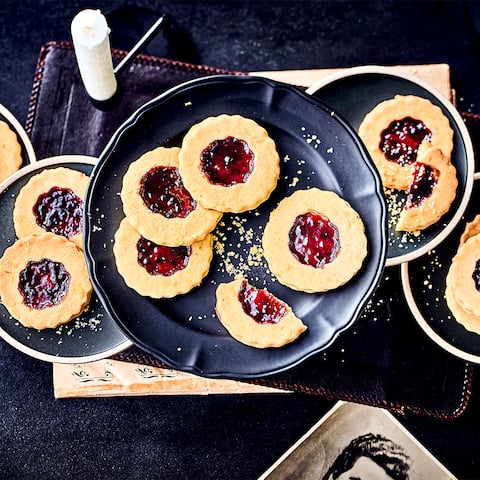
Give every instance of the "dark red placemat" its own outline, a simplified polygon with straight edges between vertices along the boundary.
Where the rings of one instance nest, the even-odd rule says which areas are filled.
[[[378,406],[402,413],[412,413],[441,418],[452,418],[461,414],[469,403],[474,367],[441,350],[423,333],[410,312],[403,297],[399,268],[387,268],[377,291],[361,317],[354,326],[342,334],[329,349],[289,371],[254,381],[262,384],[309,394],[320,395],[328,399],[340,399]],[[67,42],[53,42],[43,46],[38,60],[26,128],[39,159],[60,154],[82,154],[98,156],[114,132],[139,106],[173,86],[196,77],[215,74],[241,74],[220,69],[140,55],[120,79],[121,96],[118,104],[108,110],[99,109],[90,102],[81,83],[71,44]],[[164,366],[163,362],[133,347],[117,355],[116,359],[153,365]],[[466,118],[466,123],[478,128],[478,118]],[[114,59],[118,61],[126,52],[114,51]]]

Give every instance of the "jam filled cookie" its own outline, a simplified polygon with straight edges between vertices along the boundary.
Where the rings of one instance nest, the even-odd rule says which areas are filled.
[[[158,244],[174,246],[188,245],[203,238],[214,229],[221,217],[221,213],[204,207],[196,201],[184,187],[178,168],[178,160],[179,148],[169,148],[159,147],[146,153],[130,165],[124,177],[121,195],[125,215],[133,227],[140,232],[142,236]]]
[[[424,151],[421,146],[419,150],[418,160],[411,166],[412,172],[412,180],[408,188],[406,204],[399,217],[396,227],[396,231],[420,231],[437,222],[449,209],[455,198],[458,182],[455,168],[438,148],[430,147]]]
[[[205,207],[224,212],[242,212],[255,208],[269,197],[276,186],[280,171],[279,156],[274,142],[265,129],[252,120],[238,115],[223,115],[210,117],[193,126],[184,137],[179,157],[181,175],[187,189]]]
[[[92,292],[92,288],[82,250],[66,238],[50,233],[34,234],[19,239],[10,247],[6,249],[0,261],[0,294],[2,302],[13,317],[25,326],[41,330],[55,327],[68,322],[80,314],[88,304]]]
[[[467,240],[458,250],[451,263],[446,280],[446,286],[450,291],[459,307],[467,313],[473,315],[478,315],[480,311],[480,235],[475,235]]]
[[[333,192],[313,188],[309,190],[299,190],[281,201],[277,207],[271,214],[265,229],[262,241],[265,257],[271,271],[281,283],[293,289],[313,293],[334,289],[348,282],[359,270],[367,253],[367,241],[363,223],[359,215],[348,203]]]
[[[398,95],[393,98],[382,102],[366,115],[359,126],[359,135],[365,144],[380,174],[384,187],[405,190],[411,182],[411,166],[416,160],[419,146],[425,140],[441,150],[443,154],[450,160],[451,153],[453,148],[453,132],[448,119],[443,113],[441,109],[426,99],[411,95],[404,96]]]
[[[0,167],[0,182],[4,181],[7,178],[18,170],[22,164],[21,147],[14,131],[12,131],[8,124],[4,121],[0,121],[0,156],[1,160]]]
[[[258,348],[281,347],[297,339],[307,328],[301,320],[297,318],[290,307],[266,290],[257,289],[243,279],[238,279],[231,282],[219,284],[216,291],[216,312],[221,322],[233,338],[247,345]]]
[[[213,254],[213,242],[212,235],[208,234],[202,239],[189,246],[178,246],[174,247],[157,244],[144,238],[130,224],[125,217],[121,222],[116,234],[113,249],[118,270],[128,286],[141,295],[156,298],[170,298],[180,294],[186,293],[200,284],[208,272]]]
[[[77,246],[82,247],[83,212],[83,202],[89,179],[87,175],[79,171],[63,167],[46,169],[30,178],[26,185],[22,187],[16,199],[13,214],[13,218],[16,235],[20,238],[35,233],[39,234],[47,232],[62,236],[74,242]]]

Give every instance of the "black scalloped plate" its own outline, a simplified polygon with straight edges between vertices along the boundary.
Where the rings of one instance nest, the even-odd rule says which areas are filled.
[[[414,76],[404,73],[394,72],[387,67],[375,66],[362,66],[351,68],[329,76],[311,87],[306,91],[326,103],[345,119],[357,131],[360,124],[366,114],[382,101],[392,98],[396,95],[416,95],[427,99],[440,108],[449,120],[454,133],[454,149],[452,153],[452,162],[457,169],[459,184],[457,191],[457,196],[448,213],[434,225],[423,231],[418,235],[395,231],[395,217],[388,208],[387,266],[397,265],[419,257],[436,246],[450,233],[460,220],[471,194],[474,170],[474,154],[471,139],[462,118],[453,105],[438,92]],[[405,194],[398,192],[398,201],[404,202]],[[396,204],[392,209],[399,210]]]
[[[255,77],[215,76],[191,81],[176,87],[141,107],[115,134],[100,157],[87,190],[85,236],[87,262],[96,291],[110,313],[128,337],[141,348],[175,368],[210,377],[251,378],[276,373],[293,366],[332,343],[337,334],[352,324],[377,284],[383,270],[386,251],[385,227],[386,209],[379,179],[368,155],[354,132],[321,103],[290,86]],[[252,118],[265,127],[276,143],[281,157],[281,178],[276,189],[269,199],[255,211],[237,215],[224,215],[224,224],[217,227],[216,236],[226,236],[225,247],[240,257],[246,256],[250,245],[244,241],[249,231],[253,245],[260,245],[262,229],[271,211],[281,199],[296,189],[314,186],[334,191],[351,203],[365,221],[369,245],[369,254],[360,272],[347,286],[328,293],[315,295],[292,291],[273,280],[264,264],[250,268],[244,274],[250,282],[260,288],[266,288],[290,305],[309,327],[308,332],[291,344],[278,349],[256,349],[242,344],[230,337],[215,315],[214,306],[216,284],[231,280],[226,263],[237,259],[216,253],[209,274],[201,285],[187,294],[173,299],[155,300],[141,296],[127,287],[117,271],[112,249],[114,235],[123,216],[119,194],[123,176],[130,163],[146,151],[161,145],[169,146],[180,145],[182,137],[191,126],[202,119],[223,113],[237,114]],[[237,222],[235,228],[229,229],[233,221]]]
[[[480,364],[480,335],[467,330],[455,320],[446,302],[445,295],[446,277],[453,258],[457,251],[461,234],[464,230],[466,223],[472,220],[480,211],[480,174],[476,173],[472,197],[462,220],[454,231],[439,245],[429,253],[411,262],[403,264],[401,268],[403,289],[409,307],[418,323],[429,337],[445,350],[462,359],[470,362]]]
[[[38,330],[31,328],[27,328],[11,317],[7,309],[0,302],[0,337],[19,350],[35,358],[46,361],[61,363],[74,363],[98,360],[119,352],[131,345],[130,341],[126,338],[105,310],[97,296],[93,294],[87,310],[78,317],[70,322],[55,329]],[[17,194],[33,175],[38,174],[43,169],[61,166],[78,170],[89,175],[96,160],[92,157],[73,155],[64,155],[38,161],[24,167],[9,178],[4,185],[4,189],[0,191],[0,257],[7,248],[13,244],[16,238],[13,222],[13,210]]]

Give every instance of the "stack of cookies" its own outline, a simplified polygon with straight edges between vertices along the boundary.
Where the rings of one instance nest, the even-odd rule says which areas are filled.
[[[19,193],[16,199],[13,215],[15,232],[18,238],[13,245],[6,249],[0,261],[0,295],[3,303],[13,317],[25,326],[39,329],[54,328],[71,320],[79,315],[89,303],[92,287],[88,273],[82,248],[83,210],[83,201],[89,177],[79,171],[62,167],[44,170],[40,173],[32,176]]]
[[[449,209],[455,197],[458,184],[455,167],[451,164],[451,156],[453,148],[453,132],[448,119],[440,108],[427,99],[412,95],[398,95],[393,98],[380,103],[364,117],[357,132],[365,144],[380,174],[384,188],[388,192],[403,191],[407,196],[406,202],[402,207],[396,226],[396,231],[419,232],[436,223]]]

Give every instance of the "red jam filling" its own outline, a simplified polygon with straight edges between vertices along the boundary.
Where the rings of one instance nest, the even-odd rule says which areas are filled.
[[[338,228],[327,218],[316,212],[309,212],[304,214],[297,216],[289,232],[289,248],[291,252],[298,261],[303,264],[312,266],[315,268],[320,268],[329,263],[335,260],[340,250],[340,244]]]
[[[420,145],[424,139],[431,140],[432,134],[423,122],[410,117],[406,117],[401,120],[394,120],[381,134],[381,138],[379,146],[380,149],[388,160],[396,162],[403,167],[416,161],[419,144]]]
[[[59,304],[68,292],[70,283],[71,277],[63,264],[46,258],[36,261],[30,261],[20,273],[19,278],[18,289],[24,299],[24,303],[27,307],[39,310],[57,305]]]
[[[282,318],[286,315],[287,309],[284,303],[275,298],[272,294],[265,290],[258,289],[248,284],[247,280],[243,280],[238,294],[238,298],[242,306],[244,312],[251,317],[257,322],[261,324],[276,324],[280,322]]]
[[[38,198],[33,208],[33,212],[38,225],[48,232],[69,238],[81,233],[83,225],[83,200],[69,188],[63,188],[55,186],[51,188],[48,192],[41,194]]]
[[[137,259],[139,264],[151,275],[157,275],[170,276],[185,268],[188,264],[191,253],[191,246],[185,246],[171,247],[162,245],[158,245],[142,237],[137,242]]]
[[[159,166],[151,169],[142,176],[140,183],[140,195],[146,205],[152,212],[161,214],[167,218],[184,218],[196,208],[197,203],[191,196],[184,186],[177,168],[170,166]]]
[[[226,187],[246,182],[253,170],[254,164],[254,154],[247,143],[243,140],[230,136],[221,140],[216,140],[211,143],[202,151],[201,158],[201,169],[211,184],[220,185]]]
[[[479,258],[476,262],[474,272],[473,270],[472,278],[474,281],[476,290],[480,292],[480,260]]]
[[[405,208],[419,207],[432,193],[438,181],[437,171],[429,166],[419,162],[414,165],[413,180],[409,187]]]

